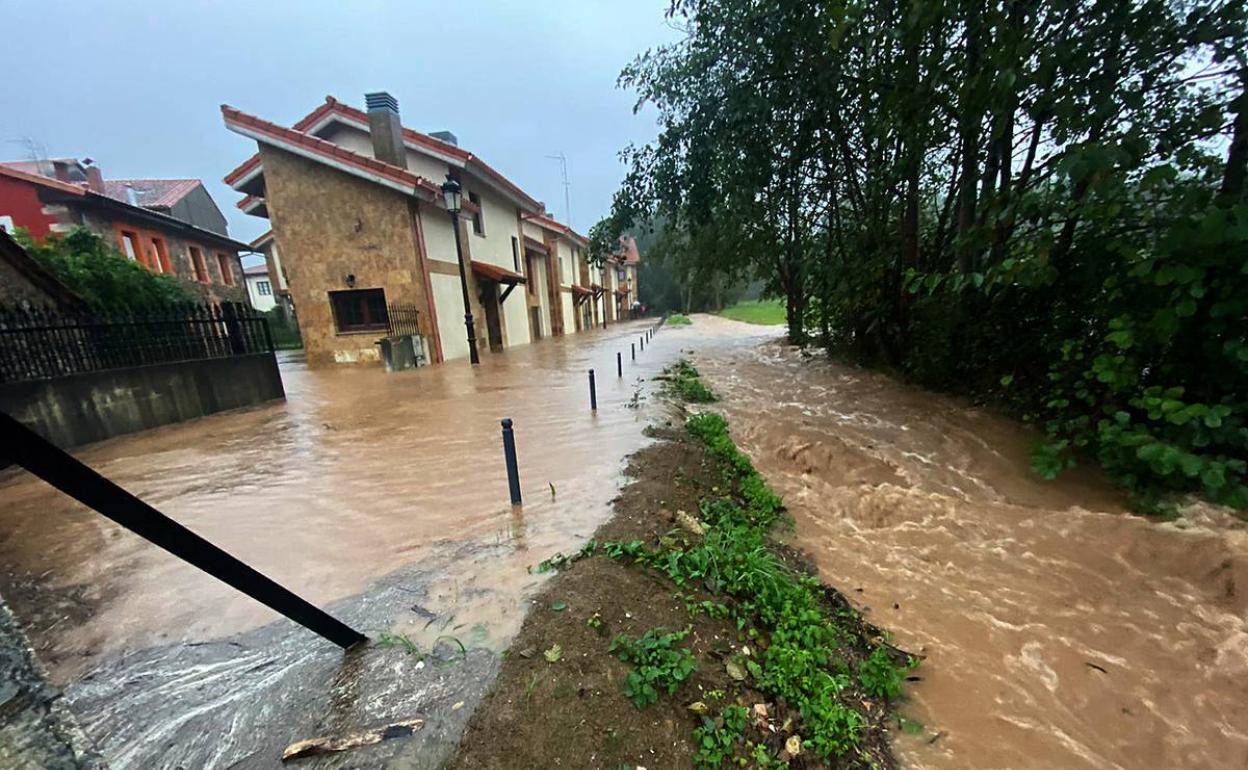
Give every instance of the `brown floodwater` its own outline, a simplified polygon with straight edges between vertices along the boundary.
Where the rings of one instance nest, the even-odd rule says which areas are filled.
[[[576,550],[609,514],[626,455],[645,444],[644,425],[665,416],[645,379],[688,350],[720,395],[735,437],[790,505],[797,543],[813,555],[821,571],[905,648],[926,656],[904,712],[924,725],[923,735],[898,737],[895,747],[911,768],[1239,768],[1248,766],[1248,530],[1233,515],[1197,506],[1181,521],[1162,525],[1125,514],[1120,496],[1093,473],[1081,471],[1049,484],[1032,475],[1026,459],[1032,435],[1015,423],[959,401],[905,387],[883,376],[800,355],[779,343],[779,331],[698,315],[692,327],[666,327],[633,363],[628,352],[645,323],[542,342],[486,358],[477,372],[457,363],[391,375],[372,368],[309,369],[292,357],[281,363],[289,400],[84,447],[77,456],[175,518],[314,602],[350,609],[389,575],[423,573],[419,602],[398,616],[381,605],[371,615],[427,644],[449,632],[470,646],[499,649],[510,639],[543,578],[527,568],[555,552]],[[183,656],[272,622],[277,616],[18,471],[0,473],[0,586],[59,682],[79,682],[77,708],[119,767],[157,767],[148,751],[209,732],[186,713],[211,668],[198,663],[158,664],[160,650],[184,641]],[[508,505],[498,420],[515,419],[525,506]],[[217,699],[221,726],[237,722],[239,689],[230,685]],[[237,757],[210,745],[202,767],[233,767]],[[263,648],[240,654],[238,681],[249,682]],[[600,411],[589,413],[585,369],[597,369]],[[127,724],[125,715],[158,707],[157,726]],[[164,665],[176,687],[152,691],[149,678]],[[239,735],[272,729],[260,714]],[[624,353],[625,378],[615,377],[615,352]],[[108,697],[109,687],[150,701]]]
[[[634,323],[546,341],[484,358],[478,371],[457,363],[388,375],[378,368],[308,368],[295,356],[281,362],[287,401],[174,425],[85,447],[76,456],[170,516],[318,605],[358,594],[380,577],[463,543],[504,544],[486,565],[465,558],[435,575],[431,603],[395,629],[418,636],[447,632],[446,619],[430,625],[425,616],[451,619],[465,642],[498,648],[520,627],[526,597],[542,579],[526,569],[556,551],[577,549],[609,514],[626,455],[644,445],[643,429],[655,413],[653,398],[626,407],[647,379],[673,358],[678,344],[663,342],[663,333],[632,363],[629,347],[649,324]],[[0,475],[0,591],[26,621],[34,645],[59,682],[71,681],[102,660],[157,645],[218,639],[270,622],[279,616],[17,470]],[[499,420],[513,418],[525,505],[515,510],[509,504]],[[599,412],[589,410],[587,369],[596,368]],[[623,351],[625,377],[616,377],[616,351]]]
[[[1033,436],[1020,425],[963,402],[903,386],[882,375],[800,355],[775,341],[759,345],[715,345],[714,337],[736,335],[740,327],[718,319],[697,317],[701,339],[695,362],[721,397],[734,437],[784,498],[796,521],[795,542],[812,554],[825,579],[842,590],[902,647],[926,656],[903,712],[924,724],[923,735],[897,738],[899,758],[909,768],[1245,768],[1248,764],[1248,537],[1244,523],[1228,513],[1195,505],[1180,522],[1160,524],[1124,513],[1121,498],[1092,472],[1080,471],[1049,484],[1030,473],[1027,455]]]

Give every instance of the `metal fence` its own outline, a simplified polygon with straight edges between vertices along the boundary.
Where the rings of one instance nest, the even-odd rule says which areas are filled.
[[[79,373],[181,361],[230,357],[272,351],[273,345],[266,319],[254,309],[239,303],[173,305],[163,308],[95,313],[36,308],[0,308],[0,382],[48,379]]]
[[[393,337],[411,335],[416,336],[420,334],[418,319],[419,313],[415,305],[409,304],[390,303],[388,307],[389,331],[388,336]]]

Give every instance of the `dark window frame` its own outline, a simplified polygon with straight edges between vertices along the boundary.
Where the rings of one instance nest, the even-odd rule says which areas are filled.
[[[484,220],[483,207],[480,195],[474,192],[469,192],[468,197],[470,202],[476,205],[477,210],[472,212],[472,229],[474,234],[478,236],[485,237],[486,233]]]
[[[368,288],[328,292],[336,333],[340,335],[385,332],[389,330],[389,321],[384,289],[378,288]]]

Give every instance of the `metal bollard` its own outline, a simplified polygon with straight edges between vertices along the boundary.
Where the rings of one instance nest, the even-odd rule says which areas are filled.
[[[644,352],[645,344],[645,338],[643,335],[640,339],[640,349],[643,353]]]
[[[617,377],[622,377],[622,353],[617,352]]]
[[[631,360],[635,362],[636,358],[636,343],[630,343],[631,355]]]
[[[514,506],[522,503],[513,427],[513,421],[509,418],[501,419],[503,444],[511,502]]]
[[[595,373],[593,369],[588,370],[589,388],[590,394],[591,410],[596,412],[597,408],[595,377]]]

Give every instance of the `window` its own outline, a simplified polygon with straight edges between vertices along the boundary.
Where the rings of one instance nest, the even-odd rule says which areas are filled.
[[[15,230],[12,217],[7,215],[0,215],[0,231],[12,234]]]
[[[121,231],[120,236],[122,250],[124,255],[131,261],[139,261],[140,249],[138,237],[136,233],[129,231]]]
[[[189,248],[194,274],[194,280],[201,283],[209,283],[209,277],[202,251],[198,247],[190,246]]]
[[[338,333],[352,333],[388,330],[389,325],[384,289],[364,289],[362,290],[336,291],[329,293],[332,308]]]
[[[160,273],[168,273],[172,272],[172,268],[166,247],[162,238],[151,238],[151,251],[149,255],[149,267],[154,271]]]
[[[485,230],[482,205],[480,196],[476,193],[470,192],[468,195],[470,202],[476,205],[477,209],[472,215],[472,225],[474,234],[481,236],[485,236]]]
[[[226,254],[218,252],[216,255],[223,282],[226,286],[231,286],[235,285],[234,273],[232,269],[230,260]]]
[[[270,281],[266,280],[261,280],[256,282],[256,288],[258,296],[271,296],[272,293]]]

